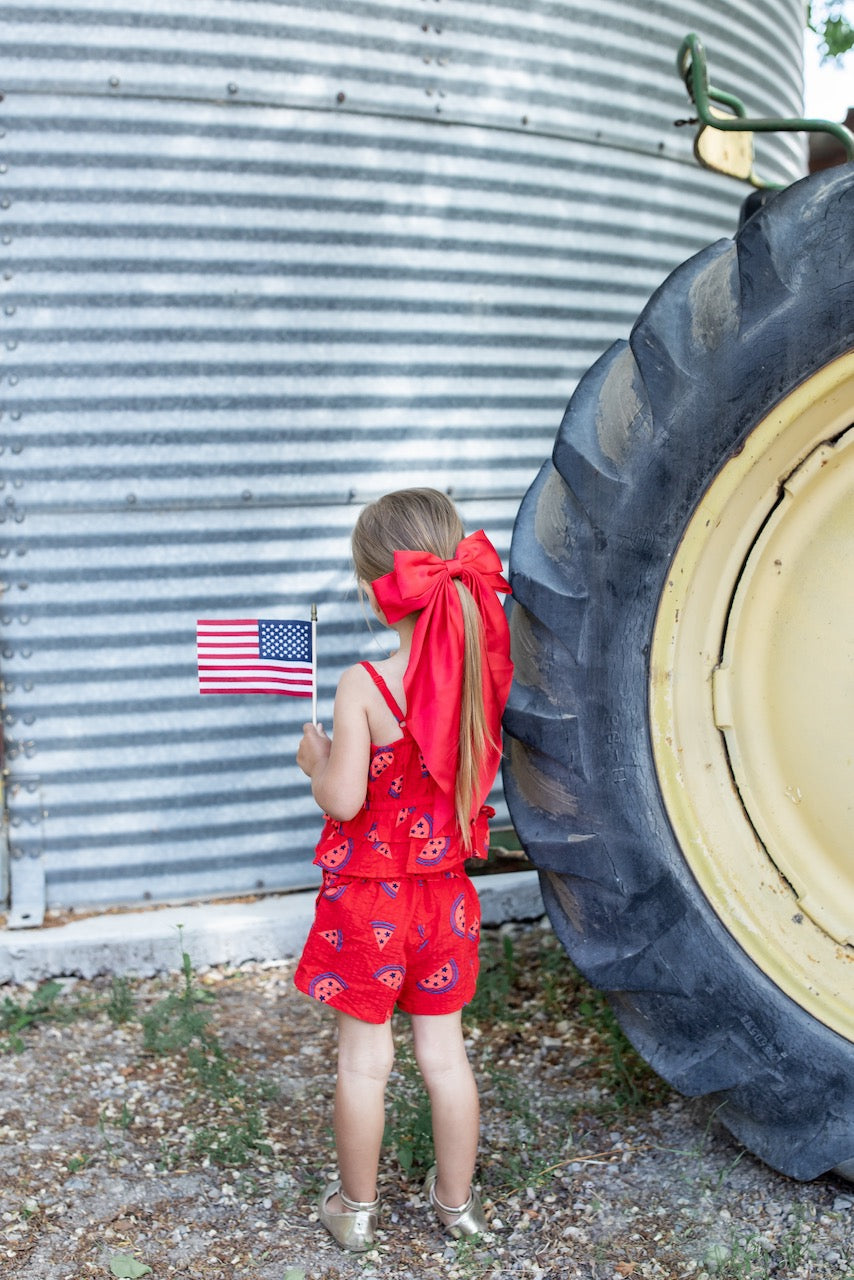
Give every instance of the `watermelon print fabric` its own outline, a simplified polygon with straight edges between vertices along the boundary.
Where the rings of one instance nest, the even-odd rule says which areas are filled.
[[[455,823],[438,827],[433,820],[437,805],[437,786],[427,771],[418,746],[407,730],[404,716],[378,672],[369,663],[363,663],[401,726],[401,737],[391,744],[372,745],[366,801],[356,818],[343,822],[326,819],[313,862],[324,870],[356,877],[392,878],[396,876],[460,869],[466,857],[486,858],[489,841],[488,821],[495,811],[484,805],[475,819],[473,850],[469,855],[464,852]]]
[[[390,1018],[396,1006],[408,1014],[444,1014],[457,1011],[471,1000],[477,983],[480,904],[476,890],[463,871],[383,881],[375,877],[352,878],[327,871],[317,901],[316,916],[294,978],[298,988],[319,1001],[367,1022],[382,1023]]]
[[[409,1014],[443,1014],[457,1011],[472,999],[477,981],[480,903],[463,865],[467,856],[487,857],[491,808],[484,805],[474,822],[474,852],[466,855],[456,824],[440,826],[435,821],[437,789],[399,708],[379,673],[368,662],[364,665],[401,727],[401,737],[390,744],[372,745],[365,805],[356,817],[344,823],[327,818],[313,860],[323,871],[323,883],[317,899],[315,919],[294,979],[298,988],[322,1002],[367,1022],[386,1022],[396,1006]]]

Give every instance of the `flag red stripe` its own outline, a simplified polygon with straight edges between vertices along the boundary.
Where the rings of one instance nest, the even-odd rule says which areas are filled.
[[[216,683],[253,680],[275,684],[285,684],[295,687],[311,686],[311,680],[287,678],[279,678],[273,675],[263,676],[248,675],[222,676],[200,676],[200,682],[211,684]]]
[[[256,687],[238,688],[223,688],[218,686],[215,688],[200,688],[201,695],[208,694],[256,694],[262,691]],[[295,690],[289,691],[278,689],[267,689],[266,693],[303,698],[311,698],[311,691]]]
[[[248,666],[244,668],[231,666],[201,665],[198,670],[213,673],[224,672],[233,672],[236,678],[255,679],[264,679],[266,674],[272,679],[281,678],[299,683],[311,683],[310,673],[303,669],[292,671],[287,668],[279,668],[259,666]],[[212,674],[205,677],[210,680],[224,678],[220,675]]]

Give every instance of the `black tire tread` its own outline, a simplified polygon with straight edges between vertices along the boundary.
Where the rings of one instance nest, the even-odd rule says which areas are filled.
[[[517,673],[505,721],[510,741],[505,787],[512,818],[540,875],[547,909],[572,960],[596,986],[608,992],[623,1029],[652,1066],[675,1087],[688,1095],[709,1094],[732,1132],[767,1163],[797,1178],[812,1178],[854,1157],[854,1051],[852,1044],[820,1024],[770,982],[733,940],[704,898],[680,852],[664,813],[649,744],[647,655],[655,609],[677,540],[705,487],[753,426],[793,387],[854,344],[854,165],[795,184],[747,222],[734,241],[717,242],[677,269],[650,301],[626,342],[616,343],[583,378],[569,403],[555,446],[520,508],[511,550],[512,626]]]

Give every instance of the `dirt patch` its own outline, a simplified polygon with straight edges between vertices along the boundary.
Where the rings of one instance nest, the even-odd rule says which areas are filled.
[[[424,1205],[420,1185],[429,1150],[429,1123],[408,1046],[407,1020],[397,1022],[398,1059],[389,1097],[389,1130],[382,1171],[383,1214],[377,1248],[362,1259],[342,1253],[315,1221],[314,1200],[335,1166],[329,1118],[334,1080],[334,1035],[329,1012],[294,991],[292,960],[122,983],[76,981],[38,991],[5,988],[0,1127],[0,1275],[9,1280],[70,1280],[144,1272],[155,1280],[184,1275],[214,1280],[348,1280],[352,1277],[448,1278],[511,1277],[600,1280],[628,1277],[854,1280],[850,1224],[854,1187],[833,1177],[800,1185],[768,1169],[736,1145],[707,1104],[678,1097],[652,1075],[626,1045],[601,1001],[574,972],[545,924],[485,931],[481,992],[466,1021],[470,1054],[482,1089],[483,1127],[479,1180],[493,1231],[479,1241],[455,1244],[444,1237]]]

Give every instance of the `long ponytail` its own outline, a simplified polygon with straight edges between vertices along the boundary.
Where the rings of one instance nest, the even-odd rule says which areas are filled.
[[[393,570],[395,550],[427,551],[443,559],[451,559],[464,535],[462,522],[453,503],[446,495],[435,489],[421,488],[390,493],[367,505],[358,518],[352,537],[352,549],[356,575],[360,580],[371,582]],[[465,635],[458,765],[455,783],[455,813],[463,844],[467,851],[473,846],[472,822],[482,767],[487,754],[496,748],[486,717],[483,694],[483,625],[472,595],[462,582],[455,580],[461,604]]]
[[[497,746],[486,719],[483,695],[482,667],[483,661],[483,626],[473,598],[465,585],[458,580],[455,583],[461,602],[465,636],[464,664],[460,718],[458,766],[455,787],[455,811],[464,846],[467,851],[471,848],[473,836],[471,824],[481,770],[487,752]]]

